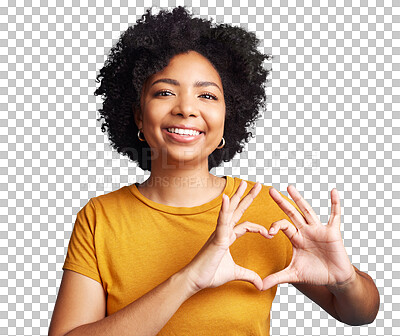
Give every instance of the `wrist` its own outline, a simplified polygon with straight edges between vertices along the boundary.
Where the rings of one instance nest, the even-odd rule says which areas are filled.
[[[355,287],[358,283],[358,275],[353,266],[353,272],[351,276],[346,280],[341,282],[339,282],[333,285],[326,285],[326,286],[331,293],[335,295],[335,296],[340,294],[349,290],[354,290],[354,285]]]
[[[189,298],[201,290],[196,287],[193,283],[192,283],[188,274],[188,269],[184,268],[173,275],[172,275],[171,279],[178,285],[183,289],[183,295],[185,300],[189,299]]]

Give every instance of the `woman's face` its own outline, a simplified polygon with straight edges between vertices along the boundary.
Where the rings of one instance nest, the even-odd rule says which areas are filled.
[[[222,84],[219,74],[208,60],[200,54],[194,51],[173,56],[167,67],[148,78],[143,88],[141,100],[141,111],[136,111],[135,118],[137,126],[141,129],[148,144],[152,150],[152,166],[155,161],[176,165],[193,166],[204,163],[220,143],[223,135],[225,116],[225,104]],[[192,130],[190,135],[181,134],[185,128]],[[200,135],[194,132],[193,130],[201,131]]]

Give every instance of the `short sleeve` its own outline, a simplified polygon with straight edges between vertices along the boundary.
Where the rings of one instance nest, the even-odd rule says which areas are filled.
[[[89,277],[101,283],[101,278],[99,274],[96,252],[95,245],[96,213],[92,199],[90,199],[88,203],[78,212],[69,243],[66,258],[63,267],[64,270],[68,269]]]

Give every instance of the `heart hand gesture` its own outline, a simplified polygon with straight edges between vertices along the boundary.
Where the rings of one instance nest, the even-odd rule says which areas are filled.
[[[247,183],[243,180],[236,192],[231,199],[225,194],[223,196],[223,201],[219,215],[216,228],[205,244],[194,258],[185,268],[194,291],[199,291],[205,288],[214,288],[233,280],[240,280],[247,281],[255,285],[257,289],[262,290],[263,283],[259,275],[255,272],[237,265],[232,258],[229,248],[236,240],[247,232],[252,232],[259,233],[267,238],[271,238],[266,227],[246,221],[237,225],[236,224],[242,216],[244,212],[250,205],[261,189],[261,185],[257,182],[246,196],[240,200],[246,188]]]
[[[312,285],[318,285],[339,286],[347,283],[356,277],[356,273],[345,250],[340,231],[340,204],[339,195],[336,189],[332,189],[331,194],[331,214],[327,225],[323,225],[311,207],[302,197],[294,186],[288,186],[288,192],[301,211],[301,213],[277,191],[273,188],[270,188],[270,195],[282,210],[286,213],[293,223],[285,219],[273,223],[269,230],[269,235],[276,235],[281,229],[292,243],[293,249],[293,255],[292,260],[288,267],[281,271],[270,275],[263,280],[263,290],[266,290],[278,284],[285,283],[304,283]]]

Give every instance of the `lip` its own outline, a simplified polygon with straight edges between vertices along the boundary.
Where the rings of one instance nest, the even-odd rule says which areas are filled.
[[[204,133],[201,133],[197,135],[189,136],[185,136],[174,133],[170,133],[166,128],[161,131],[164,132],[168,138],[175,142],[184,143],[190,143],[194,142],[202,137]],[[175,128],[173,125],[171,128]],[[176,127],[177,128],[183,128],[181,127]],[[189,128],[192,129],[194,128]]]
[[[189,129],[198,131],[202,133],[204,133],[204,131],[195,126],[191,125],[188,125],[179,124],[175,125],[168,126],[164,129],[170,128],[174,128]]]

